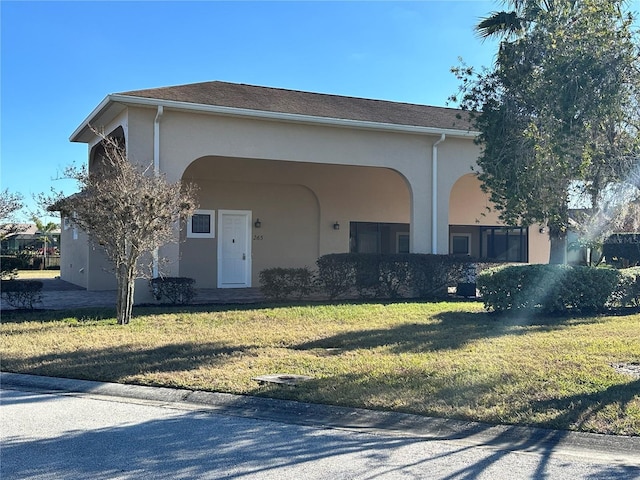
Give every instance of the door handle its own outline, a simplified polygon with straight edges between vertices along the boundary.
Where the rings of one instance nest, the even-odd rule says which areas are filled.
[[[247,254],[243,253],[242,258],[244,260],[246,260],[246,255]]]

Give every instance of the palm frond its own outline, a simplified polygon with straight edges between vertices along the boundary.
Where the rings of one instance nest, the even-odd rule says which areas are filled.
[[[482,38],[487,38],[495,36],[506,37],[516,34],[522,30],[523,20],[516,12],[503,12],[492,12],[489,17],[482,20],[475,28],[477,34]]]

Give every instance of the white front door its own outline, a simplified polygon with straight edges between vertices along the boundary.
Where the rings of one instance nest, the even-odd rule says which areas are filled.
[[[217,250],[218,266],[218,288],[242,288],[251,286],[251,211],[219,210],[218,215],[218,246]]]

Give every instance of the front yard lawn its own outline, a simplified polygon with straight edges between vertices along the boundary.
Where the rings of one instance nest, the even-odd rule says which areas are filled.
[[[180,310],[138,308],[130,326],[117,326],[113,311],[3,312],[0,330],[3,339],[0,350],[3,371],[276,397],[311,402],[406,412],[440,417],[624,435],[640,435],[640,379],[637,373],[640,362],[640,314],[554,318],[501,317],[485,313],[480,303],[446,302],[438,303],[408,303],[219,308],[192,307]],[[297,386],[259,385],[252,377],[275,373],[306,375],[314,378]]]

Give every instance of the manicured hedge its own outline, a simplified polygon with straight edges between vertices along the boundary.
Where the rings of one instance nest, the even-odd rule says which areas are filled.
[[[447,286],[456,284],[469,260],[447,255],[415,254],[368,254],[346,253],[325,255],[318,259],[318,285],[331,298],[354,296],[356,294],[362,298],[433,298],[447,295]]]
[[[0,274],[2,279],[8,279],[16,276],[17,270],[29,268],[29,264],[27,260],[23,256],[3,255],[0,258]]]
[[[41,303],[42,299],[41,291],[43,287],[43,282],[36,280],[22,280],[13,279],[9,280],[1,280],[0,285],[1,295],[7,303],[15,308],[24,309],[33,309],[36,303]]]
[[[633,267],[619,270],[620,278],[617,286],[609,300],[610,305],[616,307],[640,307],[640,267]]]
[[[315,279],[313,273],[306,267],[304,268],[272,268],[261,271],[259,275],[261,291],[266,298],[278,301],[294,298],[299,300],[313,291]]]
[[[555,313],[600,311],[604,309],[608,300],[617,287],[620,273],[615,269],[562,265],[523,265],[491,268],[480,273],[477,278],[477,284],[486,308],[493,311],[500,312],[511,310],[539,310],[546,313]]]
[[[295,298],[300,299],[316,291],[332,299],[341,298],[365,298],[386,299],[409,298],[435,298],[447,296],[447,287],[459,281],[463,271],[470,265],[469,260],[447,255],[413,254],[366,254],[344,253],[324,255],[317,260],[317,271],[313,272],[307,268],[270,268],[260,272],[260,283],[263,294],[269,299],[280,300]],[[471,263],[474,269],[476,264]]]
[[[195,290],[194,288],[195,280],[187,277],[157,277],[150,280],[150,287],[155,299],[159,301],[163,300],[167,303],[174,305],[181,304],[189,304],[195,296]]]

